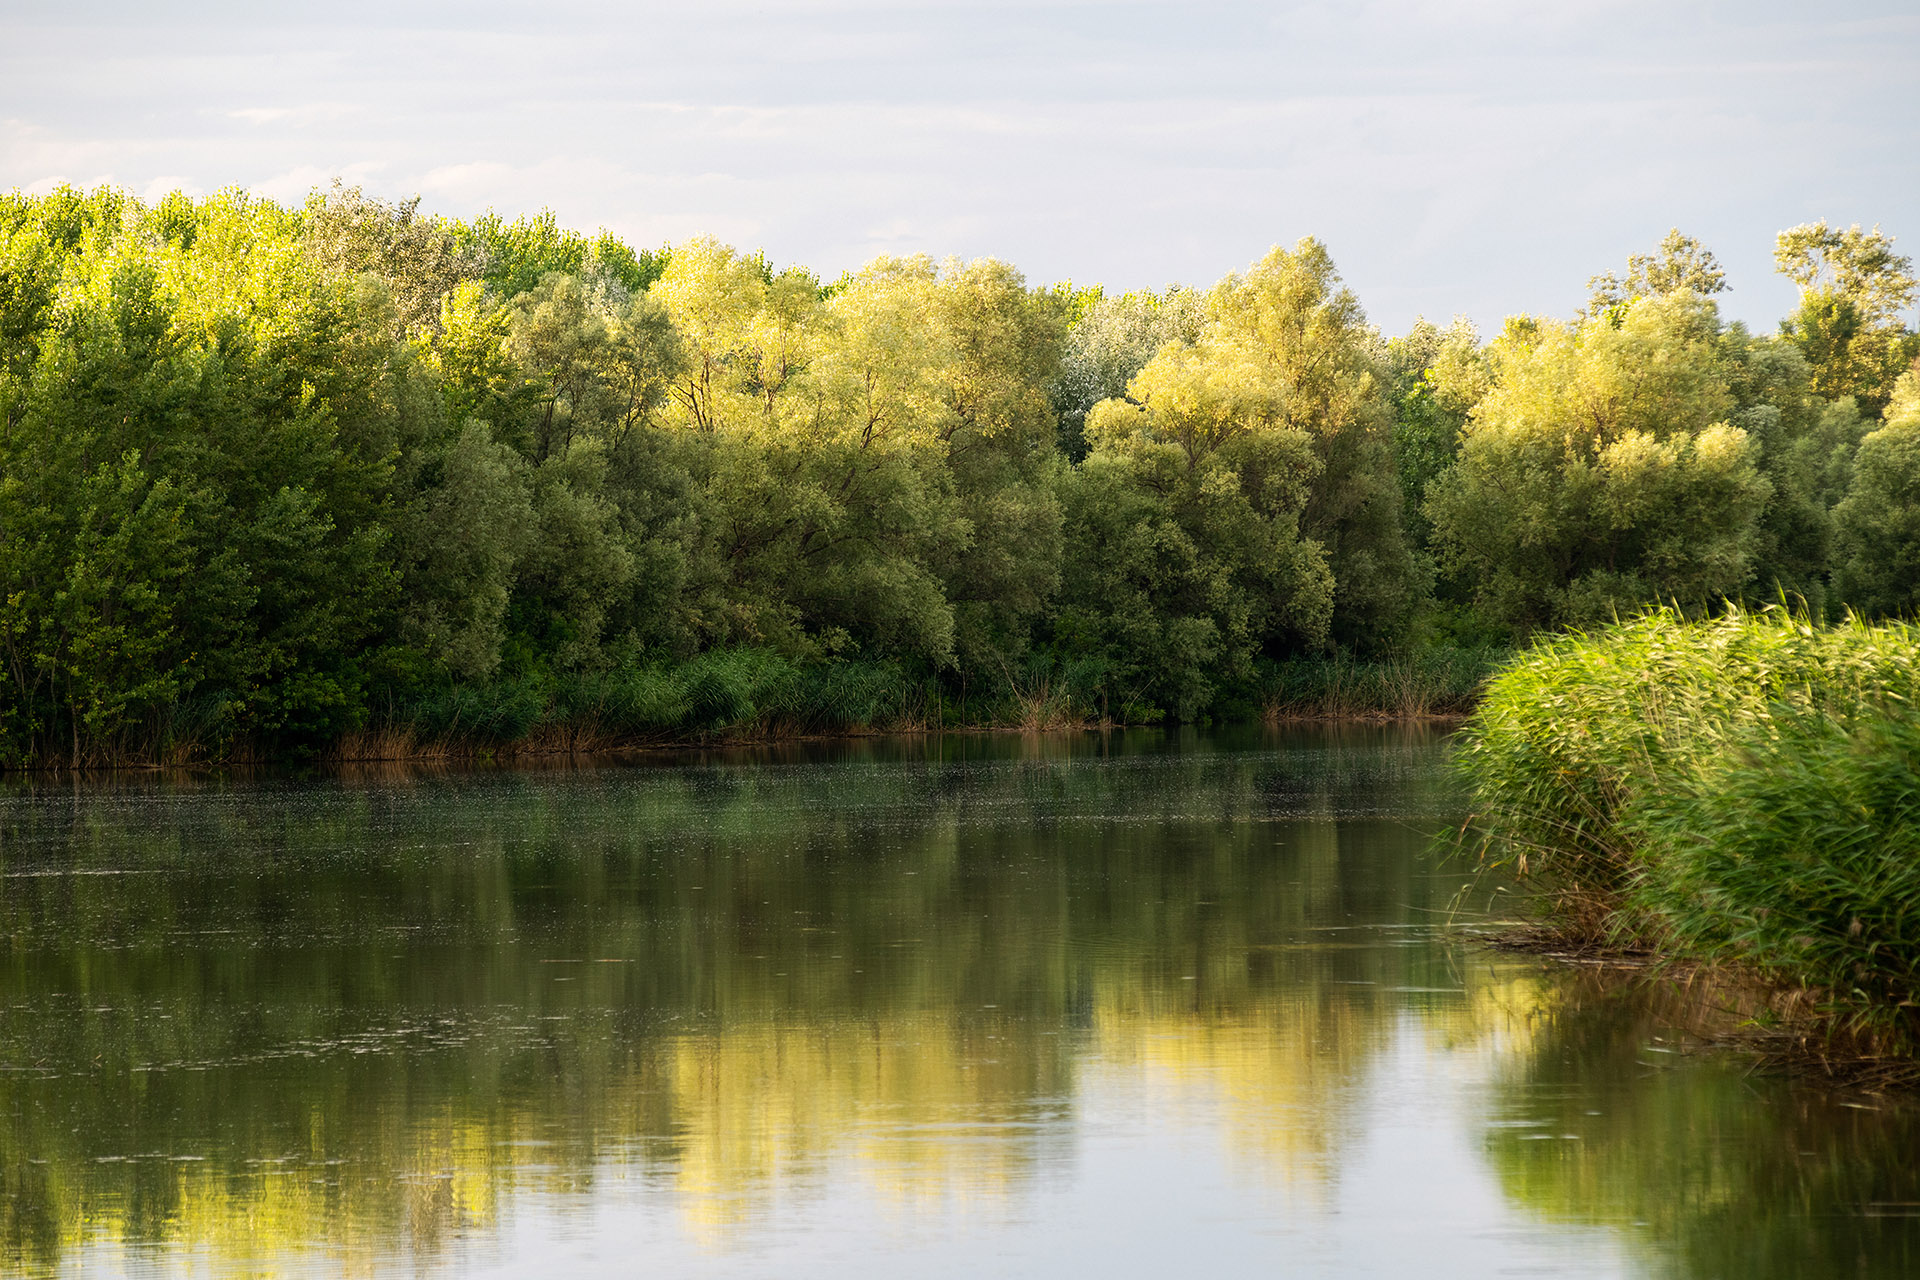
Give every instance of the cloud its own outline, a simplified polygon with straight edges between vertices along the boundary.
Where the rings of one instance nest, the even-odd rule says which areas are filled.
[[[359,160],[326,165],[300,165],[284,170],[267,173],[245,183],[250,190],[282,202],[297,203],[303,201],[312,191],[328,189],[336,178],[349,186],[361,185],[378,191],[384,188],[387,166],[381,160]]]
[[[1381,324],[1464,311],[1489,326],[1509,311],[1568,311],[1584,297],[1584,281],[1677,225],[1707,240],[1733,273],[1732,310],[1768,328],[1792,295],[1770,272],[1772,229],[1817,216],[1888,225],[1920,206],[1909,70],[1920,58],[1920,24],[1895,4],[1864,0],[1841,19],[1759,0],[1733,9],[1630,3],[1384,0],[1359,5],[830,3],[645,6],[372,5],[349,0],[321,9],[95,7],[95,17],[27,3],[0,41],[0,186],[110,177],[144,193],[245,184],[290,201],[337,176],[459,216],[552,209],[569,225],[606,226],[643,244],[705,231],[834,274],[881,251],[1002,257],[1041,280],[1070,276],[1125,288],[1213,278],[1305,233],[1321,235]]]

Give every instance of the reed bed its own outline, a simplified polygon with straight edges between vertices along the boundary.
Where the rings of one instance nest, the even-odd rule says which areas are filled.
[[[1320,657],[1300,657],[1266,667],[1260,678],[1260,700],[1265,719],[1272,721],[1290,718],[1410,718],[1463,716],[1473,709],[1485,683],[1511,651],[1489,646],[1430,645],[1378,658],[1361,658],[1344,652]]]
[[[1920,631],[1908,624],[1817,626],[1782,609],[1692,622],[1660,610],[1598,634],[1570,634],[1540,644],[1497,674],[1460,738],[1458,757],[1473,786],[1482,857],[1526,874],[1545,888],[1555,927],[1566,940],[1635,949],[1754,974],[1818,1012],[1834,1034],[1888,1053],[1912,1055],[1920,1038],[1920,721],[1914,701],[1920,670]]]

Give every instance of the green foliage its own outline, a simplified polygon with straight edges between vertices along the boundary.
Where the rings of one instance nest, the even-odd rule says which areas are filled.
[[[1778,269],[1801,287],[1801,304],[1795,315],[1781,324],[1782,334],[1801,348],[1812,371],[1813,388],[1826,398],[1854,397],[1868,415],[1878,414],[1887,401],[1894,382],[1920,353],[1920,337],[1903,327],[1898,316],[1920,293],[1910,258],[1893,252],[1893,239],[1877,229],[1864,233],[1857,224],[1842,232],[1822,221],[1785,230],[1777,238],[1775,257]]]
[[[1834,508],[1840,581],[1847,599],[1875,614],[1913,616],[1920,607],[1920,372],[1907,372],[1898,383],[1884,426],[1861,439],[1847,496]]]
[[[1457,464],[1434,486],[1427,506],[1446,570],[1473,583],[1475,601],[1485,616],[1521,635],[1537,628],[1592,624],[1643,603],[1668,599],[1698,608],[1739,592],[1754,574],[1759,520],[1771,493],[1750,436],[1726,420],[1733,405],[1717,352],[1718,324],[1713,308],[1687,292],[1633,303],[1617,326],[1606,319],[1509,331],[1489,352],[1496,383],[1474,409]]]
[[[1920,689],[1920,635],[1907,623],[1823,628],[1777,609],[1691,624],[1663,609],[1598,635],[1571,634],[1538,645],[1495,677],[1463,734],[1459,762],[1471,778],[1487,856],[1540,877],[1573,931],[1660,942],[1678,954],[1753,964],[1792,984],[1813,987],[1861,1028],[1910,1036],[1915,967],[1920,961],[1920,879],[1911,850],[1916,813],[1914,696]]]
[[[1906,265],[1878,234],[1790,232],[1795,275],[1861,321],[1840,360],[1801,329],[1766,339],[1717,321],[1713,256],[1676,232],[1575,325],[1515,320],[1487,346],[1464,321],[1383,340],[1312,238],[1204,289],[1111,296],[1097,286],[1033,289],[1006,263],[880,258],[832,283],[702,237],[653,253],[561,228],[555,215],[453,222],[337,184],[290,208],[237,191],[145,202],[114,190],[0,196],[0,762],[17,765],[321,751],[414,705],[429,737],[464,716],[554,736],[566,715],[600,716],[563,688],[646,688],[721,654],[757,653],[796,672],[881,672],[908,705],[1011,724],[1255,713],[1265,706],[1457,706],[1473,663],[1449,656],[1671,598],[1694,610],[1785,595],[1823,614],[1912,610],[1917,572],[1910,394],[1875,423],[1888,364],[1846,396],[1844,369],[1905,351]],[[643,735],[754,723],[785,703],[717,658],[706,687],[754,689],[708,717],[620,711],[609,720]],[[792,726],[861,719],[787,708]]]

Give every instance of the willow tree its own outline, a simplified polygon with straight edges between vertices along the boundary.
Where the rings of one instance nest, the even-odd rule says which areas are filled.
[[[651,295],[665,306],[685,346],[686,360],[672,386],[666,422],[709,442],[704,478],[716,597],[708,613],[713,640],[771,645],[801,655],[858,651],[906,655],[940,667],[952,659],[952,609],[931,562],[938,542],[967,533],[953,501],[938,421],[944,415],[936,375],[943,349],[934,332],[933,269],[929,262],[875,262],[828,298],[813,278],[795,270],[774,274],[763,262],[704,239],[678,249]]]
[[[1205,294],[1193,289],[1176,286],[1161,294],[1141,291],[1110,297],[1096,291],[1072,320],[1062,348],[1060,368],[1049,391],[1059,418],[1060,451],[1075,463],[1085,458],[1089,445],[1084,432],[1088,413],[1103,399],[1124,398],[1128,384],[1160,349],[1171,342],[1189,344],[1196,340],[1205,318]]]
[[[1910,258],[1893,251],[1893,238],[1878,230],[1864,231],[1856,224],[1843,230],[1821,221],[1781,231],[1774,252],[1778,270],[1801,287],[1800,303],[1794,315],[1782,324],[1782,333],[1800,346],[1812,371],[1814,389],[1829,400],[1852,395],[1868,417],[1880,415],[1896,380],[1920,352],[1920,338],[1905,327],[1900,315],[1920,294]]]
[[[1206,708],[1223,682],[1246,679],[1258,654],[1324,644],[1334,611],[1335,583],[1323,545],[1302,535],[1302,522],[1324,467],[1311,434],[1289,421],[1288,407],[1264,369],[1223,360],[1196,348],[1169,344],[1129,383],[1127,400],[1103,400],[1088,417],[1089,457],[1065,488],[1069,522],[1067,571],[1055,629],[1070,650],[1098,655],[1109,669],[1109,683],[1124,701],[1189,718]]]
[[[1717,353],[1718,321],[1711,303],[1685,291],[1633,302],[1618,320],[1600,316],[1575,325],[1516,321],[1489,349],[1494,385],[1472,412],[1457,465],[1435,484],[1427,509],[1447,568],[1475,584],[1475,602],[1489,620],[1523,634],[1537,628],[1600,623],[1646,602],[1669,601],[1696,608],[1740,591],[1753,574],[1759,520],[1770,493],[1749,434],[1725,420],[1734,406]]]
[[[359,186],[347,187],[337,178],[328,192],[313,192],[301,211],[301,244],[322,273],[337,276],[372,274],[383,281],[392,304],[397,338],[438,331],[443,297],[485,269],[485,254],[473,243],[463,243],[456,225],[421,213],[419,195],[395,203],[368,196]]]
[[[1058,495],[1061,468],[1049,387],[1057,379],[1065,321],[1054,295],[1028,288],[1019,272],[1005,263],[983,259],[966,263],[950,260],[941,269],[932,314],[940,363],[934,373],[940,401],[937,434],[965,538],[956,529],[936,542],[932,562],[954,611],[956,655],[964,676],[1004,674],[1023,654],[1060,584],[1064,519]]]
[[[1300,520],[1302,535],[1322,545],[1335,583],[1331,638],[1368,649],[1399,628],[1420,599],[1423,583],[1406,541],[1401,514],[1401,488],[1392,446],[1394,412],[1380,346],[1353,291],[1342,286],[1330,254],[1319,241],[1306,237],[1290,251],[1277,248],[1243,274],[1226,277],[1208,296],[1208,317],[1194,348],[1199,361],[1233,371],[1230,379],[1277,408],[1281,423],[1305,433],[1320,467]]]

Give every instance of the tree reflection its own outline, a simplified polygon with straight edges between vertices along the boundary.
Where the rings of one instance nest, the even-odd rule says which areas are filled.
[[[296,1256],[332,1272],[450,1259],[530,1196],[583,1205],[615,1181],[672,1208],[694,1240],[729,1249],[758,1225],[849,1184],[900,1218],[1004,1211],[1080,1161],[1086,1099],[1118,1096],[1213,1137],[1241,1172],[1309,1210],[1332,1203],[1383,1051],[1410,1036],[1491,1081],[1488,1158],[1512,1200],[1549,1219],[1620,1224],[1681,1276],[1841,1273],[1855,1248],[1890,1276],[1913,1238],[1870,1207],[1920,1199],[1902,1168],[1913,1128],[1698,1065],[1641,1079],[1658,1010],[1530,965],[1471,958],[1436,934],[1458,884],[1419,856],[1454,804],[1431,743],[1393,731],[1240,743],[990,739],[742,753],[663,769],[598,769],[15,788],[0,812],[0,1270],[53,1271],[102,1248],[161,1249],[243,1270]]]

